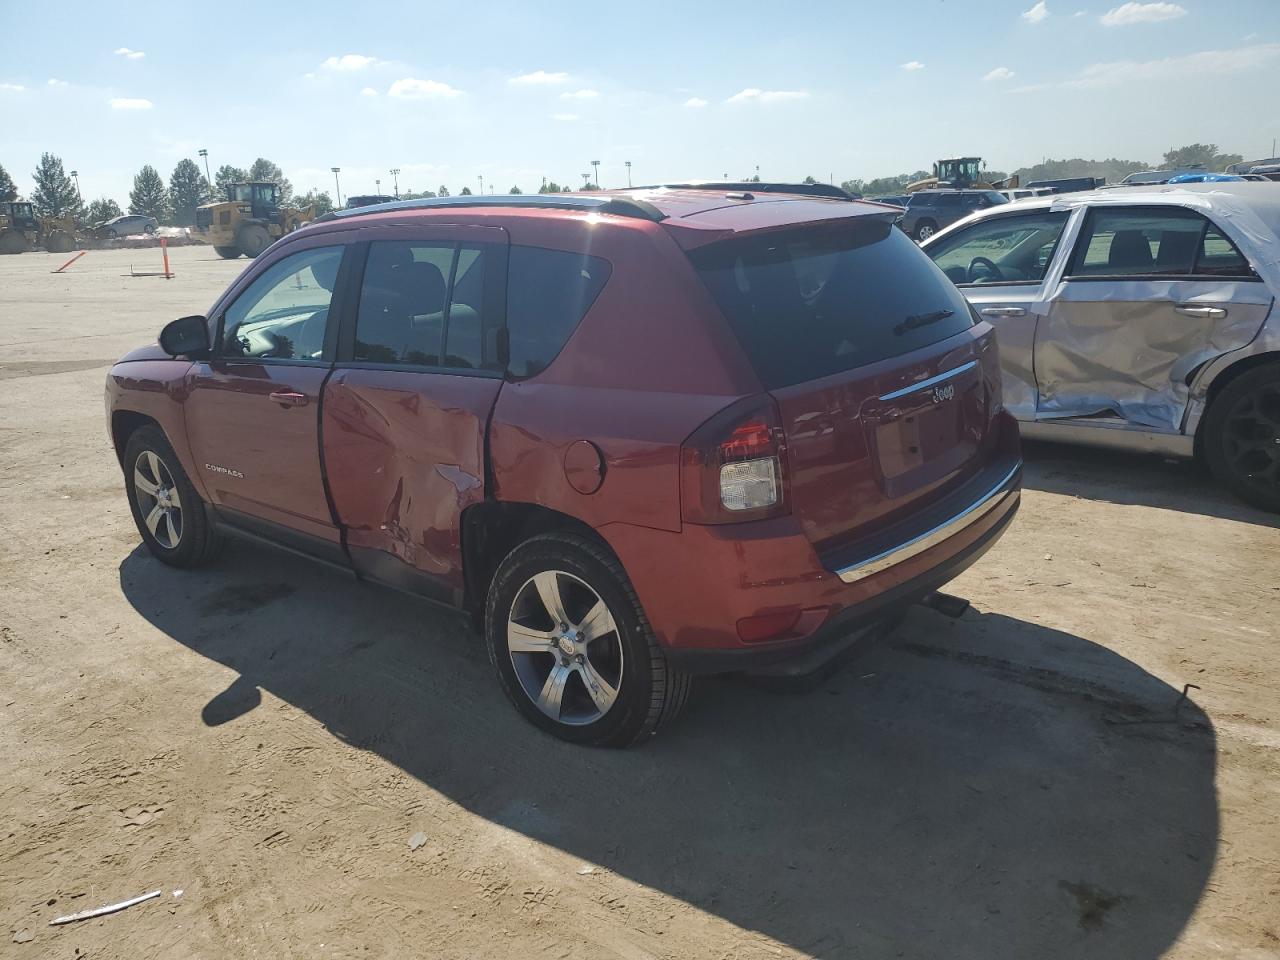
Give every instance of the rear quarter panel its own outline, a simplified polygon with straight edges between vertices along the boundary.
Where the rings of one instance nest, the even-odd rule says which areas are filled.
[[[559,355],[544,371],[532,379],[506,384],[498,397],[489,434],[495,494],[502,501],[535,503],[574,516],[597,528],[620,522],[671,530],[680,530],[679,450],[682,440],[711,415],[739,397],[759,391],[760,386],[705,288],[674,241],[655,224],[640,221],[600,222],[563,216],[542,222],[526,220],[509,225],[512,243],[568,250],[605,258],[613,265],[611,278]],[[565,452],[577,439],[591,442],[604,461],[603,482],[596,492],[582,495],[569,484],[564,467]]]

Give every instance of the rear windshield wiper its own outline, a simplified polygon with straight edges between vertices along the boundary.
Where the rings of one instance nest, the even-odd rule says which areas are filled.
[[[909,316],[900,324],[894,328],[894,333],[898,335],[948,318],[954,315],[955,310],[944,309],[922,314]]]

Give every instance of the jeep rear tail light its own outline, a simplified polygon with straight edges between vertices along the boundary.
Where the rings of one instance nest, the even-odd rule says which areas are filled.
[[[785,514],[790,510],[786,492],[785,442],[779,414],[772,397],[761,395],[739,401],[714,416],[695,431],[683,444],[681,452],[682,512],[684,520],[694,523],[714,524],[756,520]]]

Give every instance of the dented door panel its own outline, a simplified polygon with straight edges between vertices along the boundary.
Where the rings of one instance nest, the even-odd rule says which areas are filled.
[[[1272,298],[1266,284],[1249,281],[1206,279],[1183,280],[1145,279],[1133,280],[1068,280],[1059,284],[1035,333],[1034,364],[1039,396],[1036,419],[1117,415],[1133,424],[1169,432],[1181,431],[1190,398],[1190,382],[1201,365],[1246,345],[1256,337],[1271,308]]]

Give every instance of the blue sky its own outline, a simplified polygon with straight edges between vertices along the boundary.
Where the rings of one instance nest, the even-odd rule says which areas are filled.
[[[982,154],[993,168],[1008,169],[1052,156],[1119,157],[1155,161],[1168,148],[1197,140],[1252,157],[1265,155],[1280,132],[1280,0],[1101,0],[848,0],[791,7],[777,2],[600,4],[315,2],[204,6],[199,24],[184,3],[115,2],[5,5],[6,56],[0,60],[0,160],[25,195],[41,151],[53,151],[79,173],[85,199],[106,195],[124,203],[136,169],[150,162],[167,178],[177,160],[208,148],[211,163],[246,166],[259,154],[280,163],[298,190],[333,187],[332,165],[342,167],[342,194],[390,190],[389,168],[399,167],[401,189],[488,185],[534,189],[543,177],[576,184],[597,158],[603,185],[625,184],[628,159],[636,184],[676,178],[761,175],[767,179],[874,177],[923,168],[940,155]]]

